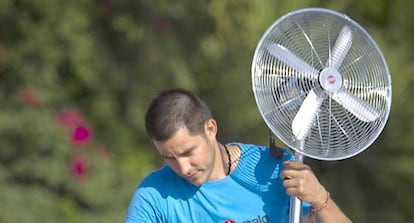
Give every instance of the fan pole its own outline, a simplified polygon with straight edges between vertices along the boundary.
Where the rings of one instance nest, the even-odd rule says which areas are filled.
[[[302,203],[302,201],[298,198],[294,196],[291,196],[290,205],[290,211],[289,222],[292,223],[300,223]],[[295,160],[299,162],[303,162],[304,156],[304,155],[298,152],[295,152]],[[303,141],[301,139],[300,142],[300,146],[302,150],[303,145]]]

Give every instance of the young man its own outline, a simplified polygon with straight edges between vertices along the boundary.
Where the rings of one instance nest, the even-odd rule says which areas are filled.
[[[162,222],[175,223],[191,222],[244,223],[253,222],[262,223],[269,222],[285,223],[289,221],[290,194],[304,201],[304,211],[303,222],[311,222],[315,219],[319,223],[327,222],[334,223],[351,222],[341,211],[315,176],[309,166],[299,162],[291,161],[293,156],[288,150],[284,150],[281,158],[272,158],[268,147],[241,143],[221,144],[216,138],[218,127],[207,106],[192,93],[181,89],[172,89],[160,93],[150,104],[146,114],[146,129],[156,148],[165,161],[166,165],[148,175],[140,184],[134,194],[124,222],[128,223],[158,223]]]

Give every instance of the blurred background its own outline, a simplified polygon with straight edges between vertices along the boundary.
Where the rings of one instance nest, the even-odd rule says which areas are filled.
[[[356,222],[410,222],[414,205],[414,140],[414,106],[412,99],[414,92],[414,1],[408,0],[183,0],[176,1],[126,0],[73,0],[69,1],[29,0],[0,0],[0,222],[15,223],[35,223],[122,222],[135,187],[148,172],[162,164],[144,130],[143,116],[150,98],[163,88],[182,87],[193,91],[208,103],[219,122],[219,139],[224,142],[237,141],[267,145],[269,132],[258,111],[251,88],[250,66],[255,47],[265,30],[281,16],[291,11],[306,7],[322,7],[345,13],[367,30],[382,50],[389,66],[393,81],[393,99],[390,117],[384,131],[371,147],[356,157],[340,161],[319,161],[306,159],[342,209]]]

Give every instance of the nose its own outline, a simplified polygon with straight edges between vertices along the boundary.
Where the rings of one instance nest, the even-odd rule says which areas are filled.
[[[182,157],[184,158],[177,158],[176,162],[177,168],[178,172],[185,176],[191,174],[190,172],[191,170],[191,165],[188,158]]]

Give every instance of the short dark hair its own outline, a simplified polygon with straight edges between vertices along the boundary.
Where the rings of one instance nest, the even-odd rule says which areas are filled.
[[[191,92],[183,89],[176,88],[163,91],[154,97],[147,110],[145,118],[145,122],[147,134],[153,139],[159,141],[164,141],[172,137],[174,133],[181,128],[187,127],[191,134],[197,134],[204,133],[204,125],[206,121],[212,118],[211,113],[207,105]]]

